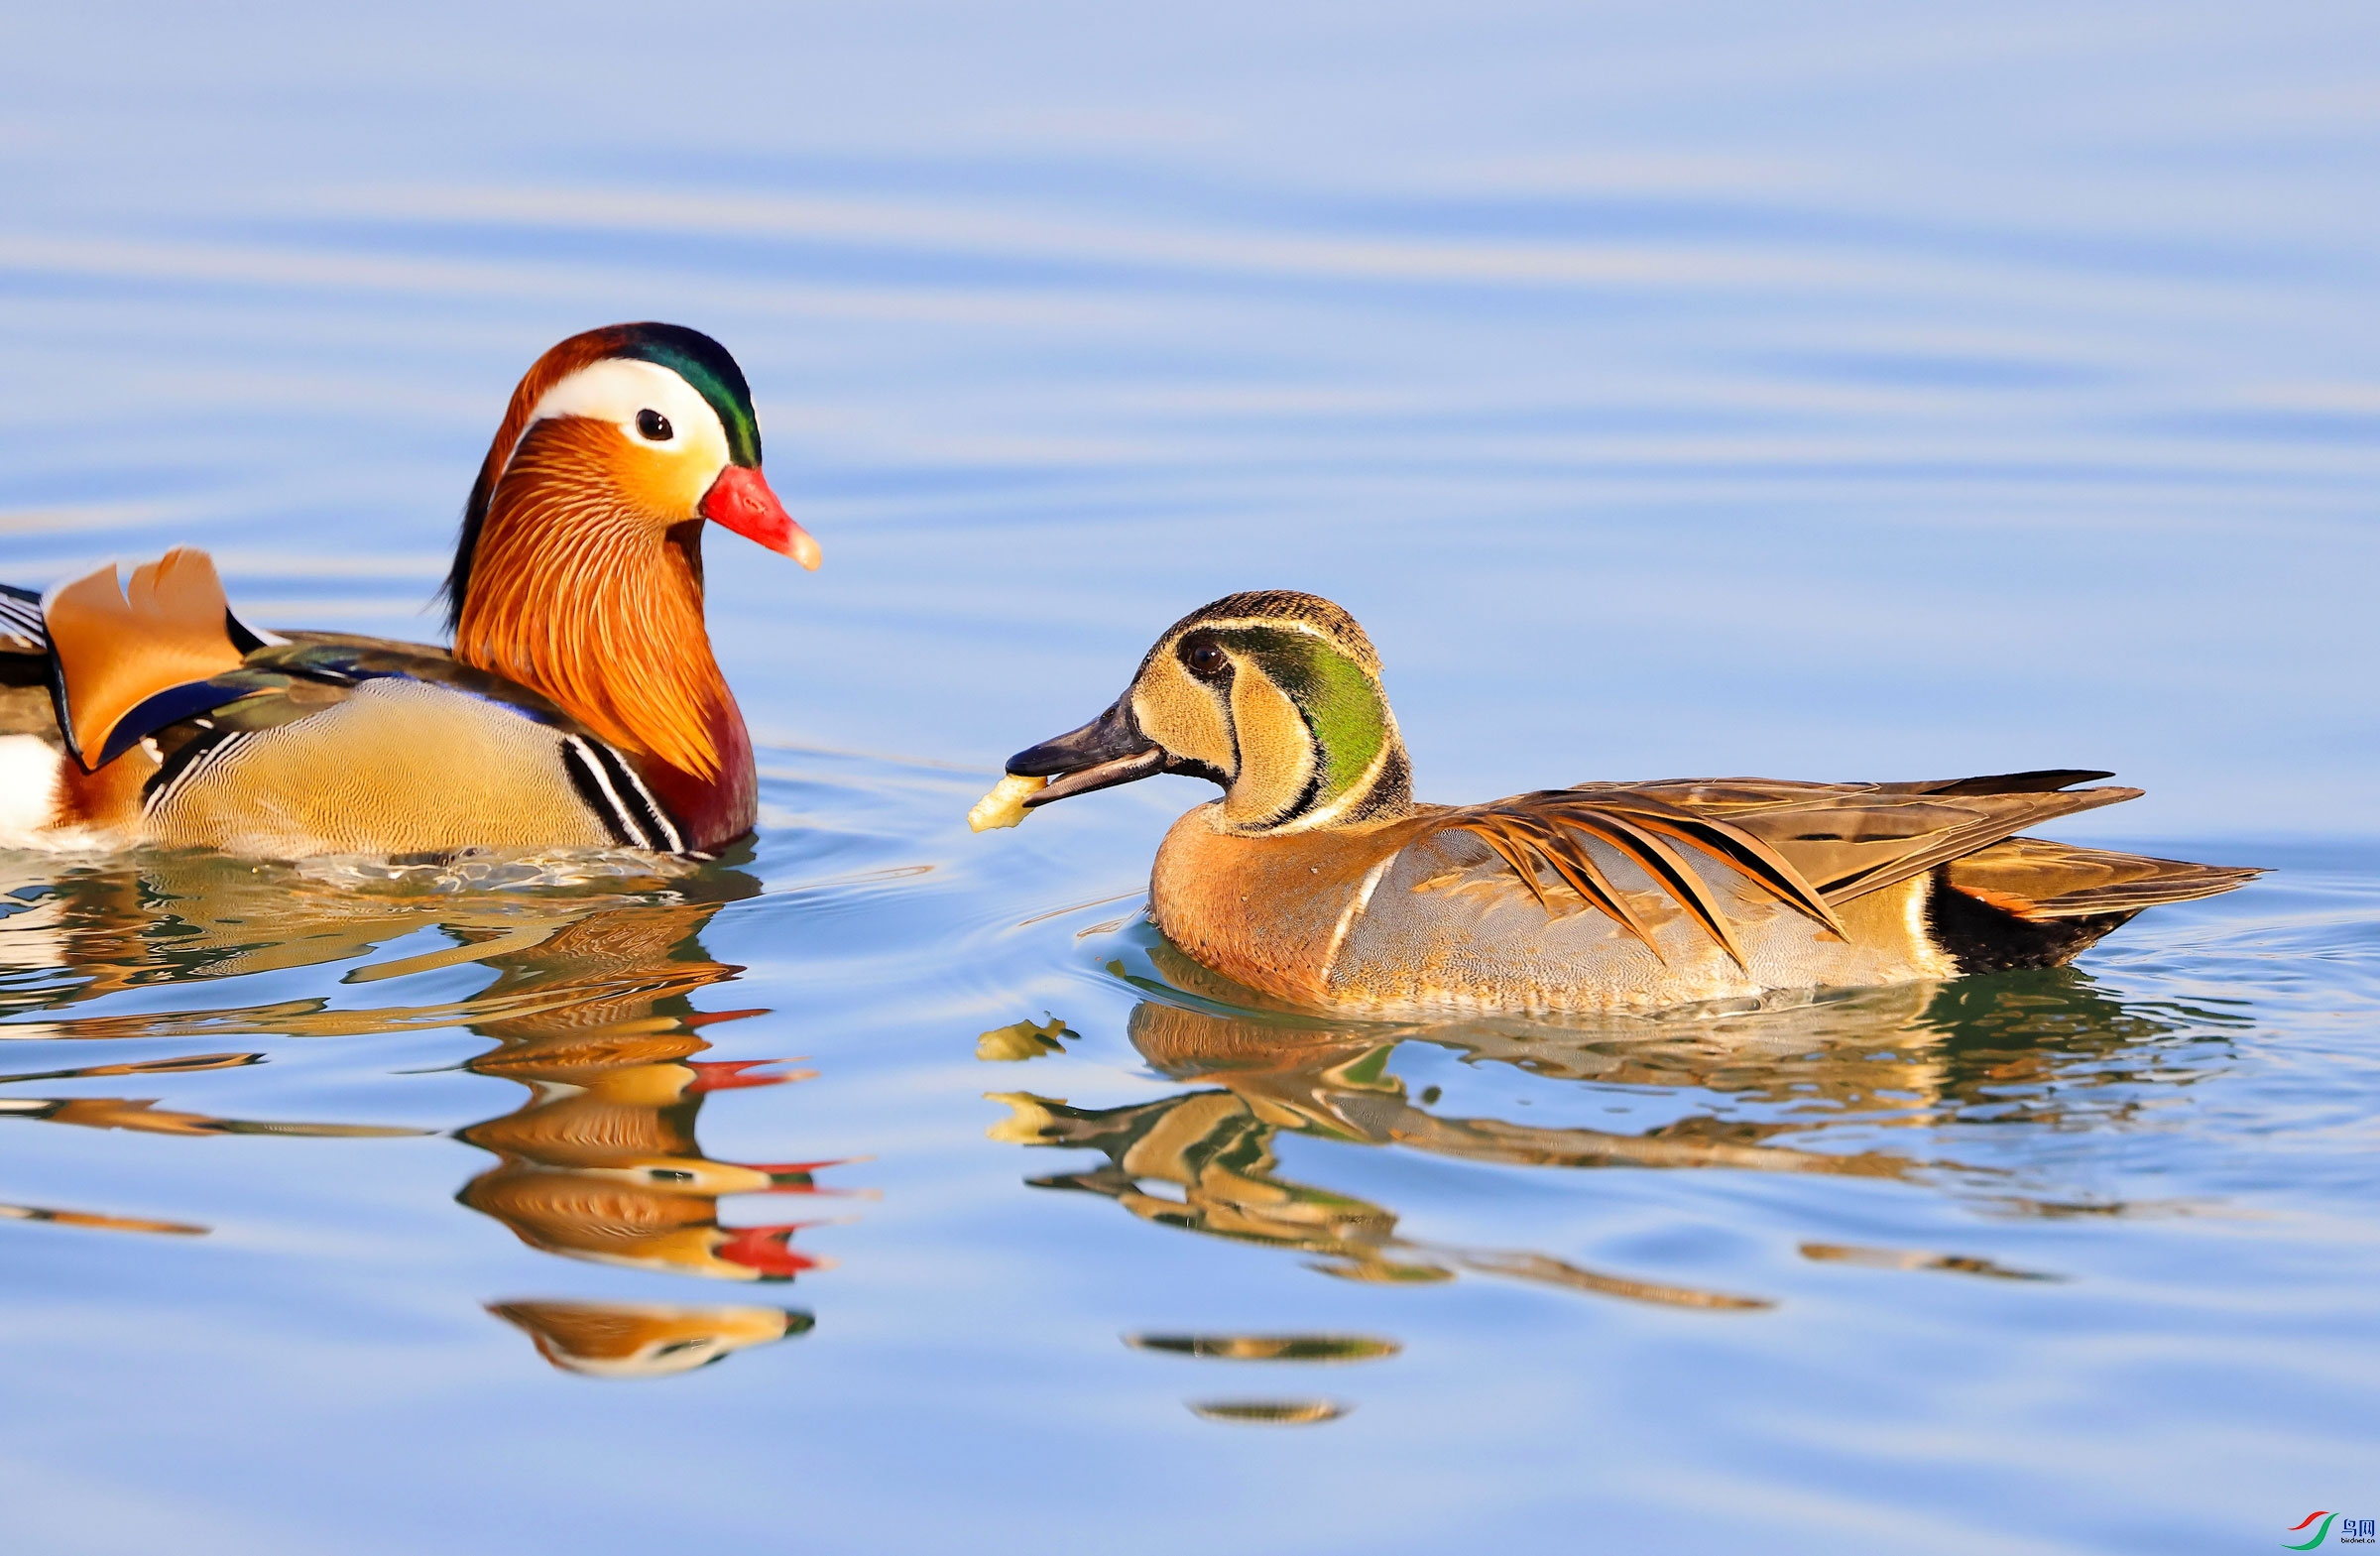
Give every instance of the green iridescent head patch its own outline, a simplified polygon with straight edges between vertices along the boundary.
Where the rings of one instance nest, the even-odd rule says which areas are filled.
[[[713,338],[686,327],[662,323],[643,323],[623,326],[624,342],[617,356],[650,362],[675,372],[700,394],[717,414],[726,434],[733,464],[757,469],[762,463],[761,437],[746,379],[733,357]]]

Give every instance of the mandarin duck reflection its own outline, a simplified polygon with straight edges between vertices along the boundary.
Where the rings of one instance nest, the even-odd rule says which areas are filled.
[[[118,949],[124,970],[27,1003],[47,1017],[13,1029],[52,1038],[153,1040],[272,1033],[300,1039],[464,1026],[498,1044],[463,1067],[528,1087],[525,1107],[460,1131],[461,1137],[501,1158],[457,1195],[542,1251],[652,1268],[743,1279],[783,1279],[821,1264],[787,1246],[798,1225],[721,1226],[716,1201],[729,1193],[820,1193],[810,1175],[830,1162],[743,1163],[709,1159],[695,1138],[695,1117],[710,1094],[804,1078],[767,1070],[775,1060],[704,1061],[703,1026],[765,1012],[697,1013],[689,997],[743,971],[708,957],[698,936],[724,901],[757,894],[760,884],[739,872],[712,870],[671,883],[661,901],[524,894],[463,898],[320,893],[356,911],[316,923],[316,891],[197,856],[149,856],[136,874],[112,864],[61,880],[34,936]],[[439,928],[461,943],[353,968],[343,982],[381,988],[406,977],[478,964],[497,976],[474,994],[424,1005],[345,1005],[315,997],[241,1008],[72,1017],[57,1008],[185,969],[200,974],[257,970],[245,957],[261,942],[281,966],[361,956],[373,945],[422,928]],[[141,1100],[40,1098],[0,1107],[20,1118],[171,1133],[378,1134],[378,1128],[258,1124],[155,1108]],[[191,1072],[261,1063],[266,1055],[242,1051],[4,1078],[0,1082]]]
[[[702,1027],[766,1012],[696,1013],[686,996],[743,970],[708,959],[695,936],[718,904],[616,908],[572,923],[537,946],[535,964],[568,969],[563,978],[515,992],[516,1009],[473,1026],[500,1046],[466,1063],[473,1073],[516,1081],[531,1093],[520,1110],[458,1131],[459,1137],[501,1158],[457,1193],[458,1201],[502,1222],[533,1249],[603,1262],[723,1278],[786,1280],[825,1263],[788,1246],[802,1223],[750,1227],[722,1226],[716,1204],[724,1194],[818,1194],[812,1175],[833,1161],[750,1164],[709,1159],[696,1139],[695,1121],[705,1098],[717,1092],[806,1080],[811,1072],[758,1073],[774,1060],[703,1061]],[[564,986],[584,992],[580,998],[551,1000]]]
[[[2134,788],[2069,786],[2107,774],[2064,769],[1930,782],[1821,783],[1741,778],[1586,783],[1463,807],[1419,803],[1372,644],[1346,610],[1311,594],[1268,590],[1226,597],[1188,615],[1157,640],[1123,696],[1094,722],[1015,755],[976,824],[1008,825],[1003,793],[1021,810],[1165,772],[1202,777],[1225,790],[1172,825],[1152,865],[1148,913],[1169,940],[1208,967],[1269,996],[1350,1014],[1588,1013],[1935,980],[1969,973],[2062,964],[2146,907],[2228,892],[2258,873],[2078,847],[2016,835],[2035,824],[2138,796]]]
[[[814,1327],[808,1313],[758,1306],[694,1306],[547,1301],[516,1301],[489,1305],[488,1311],[528,1333],[539,1354],[557,1369],[586,1376],[620,1379],[674,1376],[722,1361],[736,1351],[799,1336]]]
[[[753,1075],[756,1061],[702,1062],[687,1057],[705,1048],[688,1021],[680,1032],[608,1029],[515,1042],[468,1065],[474,1072],[516,1080],[530,1089],[531,1101],[518,1112],[458,1131],[458,1137],[500,1156],[501,1164],[475,1178],[456,1195],[460,1203],[502,1222],[533,1249],[600,1262],[722,1278],[786,1280],[828,1262],[792,1250],[789,1239],[807,1222],[739,1228],[720,1225],[717,1202],[725,1194],[821,1193],[811,1175],[834,1161],[751,1165],[707,1158],[695,1138],[695,1118],[707,1094],[730,1088],[774,1085],[808,1078],[808,1073]]]
[[[169,852],[97,860],[68,869],[0,871],[0,899],[18,910],[0,919],[0,971],[71,968],[73,981],[20,979],[0,993],[0,1014],[49,1018],[17,1024],[16,1032],[77,1038],[343,1036],[463,1025],[480,1031],[527,1015],[614,1009],[619,997],[689,993],[737,971],[703,959],[691,938],[723,902],[757,895],[760,883],[741,872],[714,868],[613,878],[621,892],[483,892],[359,890],[346,879],[314,880],[301,866],[246,862],[202,852]],[[476,965],[495,972],[496,981],[466,997],[423,1004],[365,1004],[311,997],[263,1005],[77,1017],[70,1008],[125,989],[220,979],[347,961],[357,962],[338,981],[347,986],[382,986],[418,974]],[[427,929],[456,943],[393,959],[367,960],[375,948]],[[38,855],[0,853],[0,864],[37,865]]]
[[[0,847],[200,847],[269,858],[623,848],[668,853],[712,850],[752,829],[758,782],[748,731],[712,653],[703,620],[702,528],[713,521],[814,569],[819,548],[785,513],[762,474],[760,434],[744,373],[716,340],[677,325],[636,322],[581,333],[546,351],[517,387],[473,487],[446,587],[452,650],[324,632],[257,632],[232,615],[208,555],[183,548],[134,570],[127,590],[113,564],[40,594],[0,590]]]

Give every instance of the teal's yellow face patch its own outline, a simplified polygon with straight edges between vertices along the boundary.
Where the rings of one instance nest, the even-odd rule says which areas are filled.
[[[1227,787],[1222,817],[1233,829],[1253,831],[1327,823],[1356,808],[1393,765],[1402,783],[1392,717],[1372,670],[1332,638],[1309,624],[1229,618],[1193,620],[1163,641],[1146,661],[1132,693],[1135,716],[1144,732],[1177,759],[1196,764]]]
[[[1289,628],[1258,628],[1219,634],[1226,645],[1253,662],[1297,706],[1313,742],[1317,761],[1315,806],[1326,806],[1346,794],[1370,770],[1379,757],[1390,727],[1385,698],[1373,677],[1333,643],[1310,632]]]

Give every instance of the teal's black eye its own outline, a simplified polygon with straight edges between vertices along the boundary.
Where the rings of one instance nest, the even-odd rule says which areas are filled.
[[[1183,660],[1194,674],[1211,678],[1221,673],[1228,665],[1228,658],[1222,649],[1211,640],[1194,640],[1185,646]]]
[[[638,412],[637,424],[639,432],[648,439],[656,442],[669,440],[673,435],[673,429],[667,418],[656,411],[648,409]]]

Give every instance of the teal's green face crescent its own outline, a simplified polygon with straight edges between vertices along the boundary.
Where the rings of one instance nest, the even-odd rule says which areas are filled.
[[[1254,627],[1217,633],[1220,643],[1242,654],[1287,694],[1302,716],[1313,740],[1317,764],[1313,791],[1301,810],[1330,804],[1358,782],[1376,760],[1388,731],[1388,710],[1377,683],[1354,658],[1323,638],[1294,628]]]

